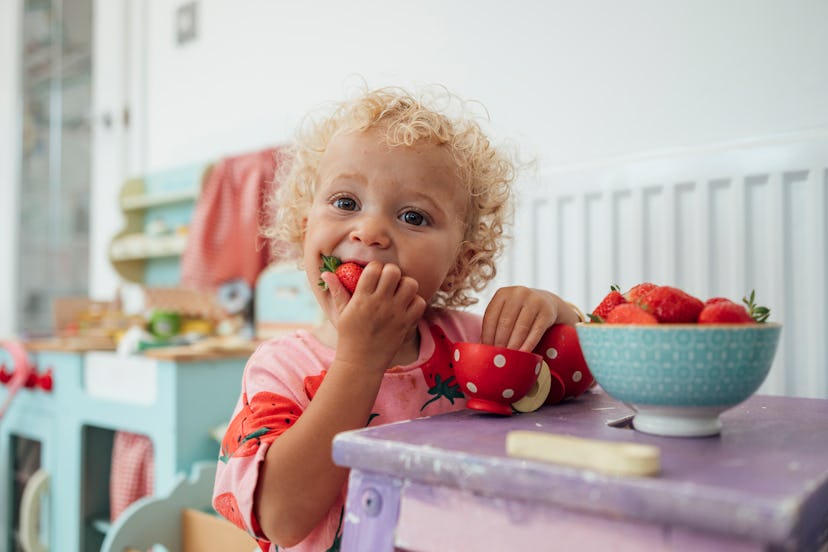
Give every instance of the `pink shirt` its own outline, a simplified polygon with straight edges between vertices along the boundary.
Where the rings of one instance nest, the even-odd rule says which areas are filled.
[[[263,343],[251,356],[244,371],[241,394],[222,444],[214,488],[213,505],[219,513],[255,537],[264,552],[277,550],[261,533],[253,508],[253,498],[258,479],[260,466],[271,443],[294,423],[311,401],[334,357],[335,351],[321,343],[307,331],[298,331],[290,335]],[[419,323],[420,347],[418,359],[410,365],[393,367],[385,373],[368,425],[378,425],[458,410],[464,407],[465,401],[456,382],[450,362],[451,344],[458,341],[480,342],[481,316],[460,311],[430,309]],[[340,540],[345,488],[325,517],[301,543],[285,551],[325,551]]]

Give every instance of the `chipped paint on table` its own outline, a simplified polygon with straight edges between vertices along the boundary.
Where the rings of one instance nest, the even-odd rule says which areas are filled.
[[[463,521],[466,514],[491,510],[492,505],[504,511],[525,508],[541,513],[565,513],[573,523],[582,516],[622,522],[641,537],[654,528],[671,528],[673,537],[700,535],[731,543],[796,550],[812,549],[828,540],[828,400],[757,396],[722,414],[722,434],[703,438],[658,437],[606,424],[632,412],[624,405],[596,390],[569,402],[510,417],[500,417],[467,411],[344,433],[334,440],[334,461],[353,470],[347,507],[349,514],[361,507],[356,487],[364,494],[367,477],[374,477],[368,486],[383,495],[383,507],[392,508],[371,530],[385,535],[387,545],[371,550],[393,550],[395,535],[410,535],[406,528],[396,528],[398,520],[425,519],[428,508],[423,509],[423,488],[432,487],[438,510],[444,510],[453,523],[475,534],[475,520]],[[616,477],[571,467],[509,457],[505,450],[505,434],[513,430],[533,430],[591,438],[654,445],[661,449],[662,473],[656,478]],[[366,549],[348,546],[368,530],[345,521],[345,550]],[[526,515],[505,525],[527,529]],[[445,507],[452,501],[463,506],[461,513]],[[489,529],[494,526],[494,520],[483,516]],[[400,514],[400,503],[410,514]],[[416,508],[422,515],[411,517]],[[482,525],[477,533],[487,534]]]

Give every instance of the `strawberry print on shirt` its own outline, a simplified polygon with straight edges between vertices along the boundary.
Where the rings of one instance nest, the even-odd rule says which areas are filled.
[[[429,404],[442,398],[448,400],[453,406],[455,399],[465,398],[456,379],[451,355],[452,343],[439,326],[434,325],[429,328],[434,340],[435,348],[433,355],[422,365],[422,373],[429,387],[428,393],[434,396],[423,404],[420,410],[424,410]]]
[[[214,488],[214,506],[219,513],[256,538],[263,552],[273,552],[278,548],[268,541],[259,526],[253,503],[260,467],[270,445],[295,423],[317,392],[334,358],[335,351],[319,342],[311,333],[302,330],[264,343],[253,353],[245,368],[239,399],[222,443]],[[465,400],[455,378],[450,356],[453,341],[480,341],[481,316],[460,311],[430,309],[419,323],[420,349],[417,360],[410,365],[393,367],[386,371],[368,423],[378,425],[459,410],[465,407]],[[294,547],[278,549],[284,552],[339,550],[346,490],[344,489],[325,517],[300,544]]]

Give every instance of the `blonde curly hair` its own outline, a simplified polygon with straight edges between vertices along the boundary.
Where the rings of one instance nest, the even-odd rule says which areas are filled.
[[[331,140],[336,135],[379,128],[388,146],[407,146],[427,142],[447,147],[457,165],[458,174],[469,195],[464,224],[464,235],[458,251],[456,263],[447,277],[450,289],[438,291],[432,299],[431,307],[462,307],[474,304],[477,300],[472,293],[481,291],[496,274],[495,261],[502,251],[512,213],[512,184],[516,174],[515,165],[509,155],[492,144],[474,118],[468,114],[468,105],[444,89],[415,96],[402,88],[382,88],[365,92],[357,98],[336,104],[331,112],[319,121],[308,119],[291,146],[283,152],[276,178],[278,189],[268,202],[273,225],[264,229],[263,234],[270,239],[275,255],[296,255],[301,265],[301,250],[304,238],[304,222],[311,207],[317,187],[319,162]],[[452,118],[446,113],[456,103],[461,107],[460,115]]]

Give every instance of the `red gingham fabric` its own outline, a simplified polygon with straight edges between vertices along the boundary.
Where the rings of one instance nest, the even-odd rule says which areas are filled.
[[[260,272],[266,267],[270,260],[268,244],[260,235],[260,230],[266,220],[263,207],[269,195],[274,190],[273,182],[278,160],[279,149],[271,148],[259,152],[225,158],[216,163],[205,176],[201,193],[196,205],[188,233],[187,244],[181,258],[181,286],[204,290],[214,290],[227,281],[242,278],[253,288]]]
[[[110,478],[110,515],[111,521],[115,521],[120,514],[133,502],[143,497],[153,495],[154,479],[154,462],[152,441],[146,435],[117,431],[114,437]]]

